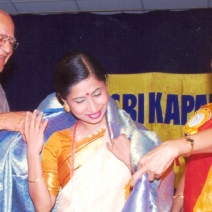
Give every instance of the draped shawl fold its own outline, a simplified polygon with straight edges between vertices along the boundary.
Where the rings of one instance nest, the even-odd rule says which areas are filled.
[[[124,110],[119,109],[114,101],[110,100],[106,116],[108,124],[110,131],[110,137],[114,138],[118,136],[123,133],[131,140],[130,154],[131,160],[131,164],[133,172],[137,171],[137,166],[139,159],[154,148],[162,142],[160,140],[155,133],[147,130],[140,124],[136,124]],[[149,182],[148,178],[148,174],[144,174],[134,187],[122,211],[123,212],[167,212],[171,210],[172,203],[173,199],[174,183],[174,174],[172,171],[161,181],[157,181]]]
[[[20,212],[35,211],[28,192],[27,173],[26,146],[19,133],[2,131],[0,135],[0,207],[2,212],[15,211]],[[142,125],[134,123],[125,111],[119,109],[111,97],[107,110],[106,116],[108,124],[109,134],[111,138],[118,137],[121,133],[125,133],[131,140],[131,147],[130,154],[131,156],[132,170],[136,171],[139,158],[161,143],[156,134],[145,129]],[[170,211],[172,203],[174,176],[173,172],[171,172],[161,181],[155,181],[151,183],[148,180],[148,174],[144,174],[134,187],[123,209],[123,212],[146,212],[150,211],[154,212],[161,211],[163,212]],[[39,106],[37,109],[44,112],[44,119],[49,118],[49,123],[45,132],[45,143],[53,132],[61,130],[70,127],[76,120],[69,114],[65,113],[63,109],[57,100],[54,93],[46,97],[43,102]]]

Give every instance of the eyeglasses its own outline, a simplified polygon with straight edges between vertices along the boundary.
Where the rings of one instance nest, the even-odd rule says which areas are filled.
[[[14,51],[16,48],[17,48],[19,44],[16,40],[16,39],[6,35],[2,34],[0,34],[0,46],[4,45],[7,40],[12,47]]]

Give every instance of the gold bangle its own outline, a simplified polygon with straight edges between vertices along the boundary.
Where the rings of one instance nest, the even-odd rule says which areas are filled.
[[[194,144],[194,139],[191,138],[187,136],[186,135],[185,139],[188,145],[190,145],[191,148],[189,153],[183,156],[186,157],[190,156],[193,150]]]
[[[177,195],[173,196],[173,199],[178,198],[178,197],[183,199],[185,197],[182,195]]]
[[[31,183],[36,183],[42,179],[43,175],[43,172],[41,176],[42,177],[40,177],[35,180],[29,180],[28,178],[28,182]]]

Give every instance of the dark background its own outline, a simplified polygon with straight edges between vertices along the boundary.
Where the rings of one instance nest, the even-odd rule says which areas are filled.
[[[212,9],[201,9],[199,10],[177,11],[161,11],[149,12],[142,14],[128,14],[100,15],[88,13],[70,14],[38,15],[24,15],[12,16],[16,26],[16,37],[21,45],[15,50],[13,55],[0,77],[7,96],[10,107],[12,111],[25,110],[34,110],[42,100],[49,94],[54,92],[53,79],[53,73],[55,66],[60,58],[66,53],[73,50],[85,50],[95,55],[101,62],[109,74],[137,73],[152,72],[181,73],[207,73],[211,72],[212,20]]]

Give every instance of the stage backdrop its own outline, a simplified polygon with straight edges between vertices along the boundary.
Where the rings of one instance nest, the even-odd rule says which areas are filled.
[[[185,124],[194,113],[202,105],[212,102],[212,74],[179,74],[157,73],[145,73],[141,74],[110,75],[108,84],[109,92],[116,101],[118,105],[129,113],[133,119],[143,124],[150,130],[157,132],[162,141],[166,141],[170,139],[178,138],[184,135],[183,128]],[[174,167],[176,175],[176,179],[175,183],[177,184],[184,170],[184,162],[183,158],[179,158],[176,162]]]
[[[1,80],[7,94],[9,103],[12,110],[33,110],[42,100],[45,96],[54,91],[53,80],[53,72],[58,61],[63,55],[72,50],[85,50],[95,55],[100,61],[108,74],[134,74],[150,72],[177,73],[207,73],[211,72],[210,63],[211,65],[212,15],[212,9],[202,9],[200,10],[176,11],[161,11],[149,12],[141,14],[124,14],[104,15],[87,13],[69,14],[35,15],[21,15],[13,16],[16,27],[16,36],[20,44],[14,53],[8,64],[8,69],[4,71],[3,75],[7,75]],[[159,81],[155,77],[154,82]]]

